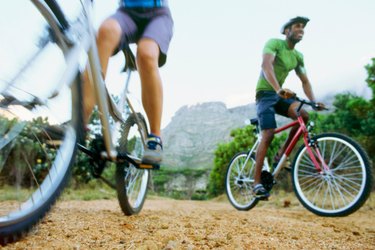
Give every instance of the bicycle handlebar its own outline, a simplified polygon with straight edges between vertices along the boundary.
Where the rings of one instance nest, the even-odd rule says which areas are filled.
[[[324,110],[328,110],[328,108],[324,107],[322,107],[315,102],[300,98],[301,97],[295,96],[294,98],[299,102],[301,103],[298,109],[298,112],[304,104],[306,104],[310,106],[315,110],[323,109]]]

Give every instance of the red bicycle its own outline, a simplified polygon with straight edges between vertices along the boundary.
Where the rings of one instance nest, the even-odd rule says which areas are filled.
[[[301,137],[303,138],[303,143],[298,150],[291,167],[293,188],[297,197],[304,207],[317,215],[334,217],[348,215],[359,209],[369,197],[373,180],[368,156],[361,146],[351,138],[338,133],[324,133],[315,136],[311,134],[315,123],[311,122],[306,126],[299,112],[303,105],[309,105],[314,108],[318,108],[315,103],[296,97],[300,104],[297,109],[297,120],[275,130],[276,134],[295,126],[299,126],[298,130],[276,167],[272,171],[266,157],[261,176],[264,187],[270,192],[279,173],[285,166],[287,159]],[[226,177],[226,192],[229,200],[234,207],[239,210],[250,210],[260,201],[252,194],[252,188],[254,181],[253,177],[255,169],[255,160],[256,151],[262,137],[259,132],[258,119],[251,119],[251,124],[255,126],[254,132],[257,138],[256,142],[248,152],[240,152],[233,157],[228,167]]]

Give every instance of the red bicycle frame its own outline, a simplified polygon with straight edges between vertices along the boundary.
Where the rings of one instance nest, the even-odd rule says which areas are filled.
[[[329,169],[321,155],[319,150],[316,146],[315,148],[316,154],[319,160],[318,161],[312,149],[308,132],[305,123],[300,115],[298,115],[297,120],[294,121],[286,125],[279,128],[275,129],[275,134],[279,133],[289,128],[296,126],[298,126],[298,129],[287,148],[284,154],[288,157],[297,143],[302,134],[303,136],[303,140],[309,155],[314,165],[318,172],[321,172],[322,170],[319,163],[320,160],[321,164],[322,163],[324,169],[327,170]]]

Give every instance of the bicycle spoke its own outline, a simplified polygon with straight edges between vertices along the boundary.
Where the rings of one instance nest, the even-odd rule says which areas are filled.
[[[236,162],[235,167],[235,173],[233,171],[233,174],[237,174],[238,176],[241,172],[240,165],[242,165],[242,161],[241,160],[238,162]]]
[[[342,178],[336,178],[337,180],[341,182],[346,186],[351,189],[352,189],[352,191],[356,192],[360,189],[361,185],[361,184],[350,180],[345,178],[346,179]],[[353,185],[356,186],[359,188],[357,189],[353,187]],[[348,185],[350,184],[354,184],[352,185]]]
[[[346,166],[354,165],[358,167],[359,160],[357,159],[352,159],[354,160],[352,161],[349,160],[353,160],[351,159],[357,156],[355,155],[350,156],[350,158],[348,158],[348,154],[345,158],[347,158],[349,159],[343,160],[342,161],[336,168],[332,168],[335,170],[339,170],[343,168],[346,168]]]
[[[363,180],[362,176],[361,176],[357,178],[352,178],[354,177],[348,178],[348,176],[358,176],[358,174],[347,174],[345,175],[335,176],[334,178],[346,183],[356,185],[360,187],[361,186],[362,178]],[[356,182],[359,181],[361,182]]]
[[[308,183],[307,181],[303,182],[301,180],[301,188],[304,190],[309,190],[311,186],[312,187],[313,187],[312,191],[314,188],[315,186],[316,188],[316,184],[320,182],[320,181],[325,182],[323,181],[319,178],[315,178],[317,179],[310,179],[312,180]]]
[[[342,155],[344,150],[345,150],[345,146],[342,145],[340,150],[340,146],[339,145],[337,151],[336,149],[337,145],[336,146],[337,142],[335,142],[335,144],[331,154],[330,160],[327,165],[330,166],[331,166],[336,159]],[[336,150],[337,152],[335,152]]]
[[[133,178],[133,174],[130,174],[129,178],[126,180],[127,184],[126,187],[126,191],[129,197],[131,197],[131,195],[134,189],[135,178]]]
[[[338,188],[339,188],[348,195],[352,197],[352,198],[356,198],[355,197],[352,193],[348,191],[348,189],[343,186],[339,183],[334,180],[332,180],[336,183],[337,187]],[[353,188],[352,187],[352,191],[356,192],[359,190],[357,190]],[[350,187],[351,189],[351,186],[347,186]]]
[[[333,146],[330,152],[329,152],[330,154],[329,156],[330,158],[328,162],[330,163],[327,165],[331,165],[331,164],[333,160],[331,159],[335,157],[335,154],[337,142],[335,141]]]
[[[333,190],[332,190],[333,188],[330,182],[328,180],[327,183],[328,189],[327,187],[329,200],[331,203],[331,208],[335,209],[335,206],[333,194]]]
[[[301,169],[297,172],[301,173],[305,173],[300,175],[302,176],[306,176],[315,175],[319,175],[319,173],[315,172],[317,171],[303,170]],[[315,168],[313,169],[315,170]]]
[[[314,197],[312,199],[312,203],[315,204],[316,204],[316,198],[318,198],[321,190],[324,185],[324,182],[322,182],[316,187],[316,191]],[[306,194],[308,197],[309,192]]]
[[[335,185],[334,185],[336,189],[336,191],[339,195],[339,196],[341,199],[343,204],[345,205],[349,203],[349,200],[346,200],[345,196],[346,197],[343,193],[340,188],[342,186],[339,183],[338,184],[334,178],[333,181]]]

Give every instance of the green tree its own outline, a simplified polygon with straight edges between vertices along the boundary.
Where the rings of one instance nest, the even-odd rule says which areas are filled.
[[[366,65],[365,68],[367,72],[368,76],[366,79],[366,81],[369,87],[371,88],[373,96],[372,94],[372,97],[371,102],[374,106],[375,102],[375,58],[372,58],[371,60],[371,64]]]
[[[365,98],[349,93],[345,93],[336,95],[333,105],[334,107],[334,111],[326,116],[321,115],[317,115],[318,121],[317,127],[320,132],[324,131],[325,132],[331,131],[346,134],[354,139],[366,150],[371,161],[375,163],[375,154],[374,156],[375,148],[375,58],[373,58],[372,63],[365,66],[368,74],[366,81],[369,87],[372,91],[372,96],[370,100],[366,100]]]
[[[9,147],[1,149],[8,154],[3,166],[3,169],[0,174],[0,179],[5,180],[6,184],[16,185],[20,187],[27,187],[35,185],[34,177],[38,181],[44,179],[50,165],[47,156],[53,157],[56,153],[54,148],[49,148],[45,146],[45,142],[41,139],[39,141],[35,140],[35,136],[42,133],[41,127],[48,125],[48,119],[40,117],[29,121],[19,122],[21,121],[15,119],[9,120],[4,117],[0,118],[1,129],[3,130],[2,134],[11,129],[17,128],[22,129]],[[33,173],[29,172],[31,167]]]
[[[375,159],[375,155],[372,153],[375,152],[375,97],[375,58],[373,58],[372,63],[365,66],[368,73],[366,81],[372,92],[372,97],[369,101],[360,96],[350,93],[339,94],[335,96],[335,100],[333,104],[334,108],[333,112],[326,116],[321,116],[319,126],[321,131],[330,131],[343,133],[357,140],[366,150],[373,162]]]

